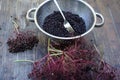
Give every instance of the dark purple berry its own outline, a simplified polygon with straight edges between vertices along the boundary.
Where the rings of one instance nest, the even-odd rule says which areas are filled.
[[[55,12],[51,14],[46,17],[44,21],[43,28],[45,31],[53,35],[61,37],[69,37],[74,35],[75,36],[83,34],[85,31],[86,33],[86,26],[84,20],[82,18],[75,14],[73,14],[70,12],[65,12],[63,11],[64,14],[66,18],[71,25],[75,31],[73,35],[70,34],[65,28],[63,24],[64,21],[62,16],[61,15],[59,11],[53,11]]]

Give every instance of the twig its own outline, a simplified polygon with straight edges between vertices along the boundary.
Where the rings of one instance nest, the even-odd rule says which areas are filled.
[[[103,61],[104,63],[103,56],[99,50],[98,49],[96,45],[94,43],[94,46],[96,50],[100,56],[100,58],[101,56],[100,61],[98,65],[100,66]],[[99,68],[98,67],[98,69],[99,69]]]
[[[100,51],[94,43],[95,50],[97,51],[101,58],[102,61],[103,57],[103,56]]]
[[[62,53],[64,52],[60,50],[53,48],[55,49],[50,48],[50,39],[48,39],[48,48],[47,46],[49,55],[51,55],[50,52]],[[56,55],[56,54],[55,53],[55,55]],[[59,55],[59,54],[58,53],[58,55]]]
[[[53,49],[49,48],[48,51],[58,52],[59,53],[63,53],[63,51],[55,49]]]
[[[55,54],[50,54],[50,56],[58,56],[64,54],[62,53],[59,53]]]
[[[19,27],[17,23],[13,20],[12,21],[13,25],[14,23],[15,30],[16,30],[18,34],[20,33],[18,29]]]
[[[13,62],[27,62],[34,63],[34,61],[30,60],[16,60]]]

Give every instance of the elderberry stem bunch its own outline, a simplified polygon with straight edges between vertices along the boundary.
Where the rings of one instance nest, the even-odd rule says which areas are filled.
[[[8,47],[9,52],[14,53],[27,51],[25,50],[32,50],[34,46],[38,44],[39,40],[38,41],[37,35],[36,37],[33,31],[20,31],[18,28],[18,24],[14,21],[12,21],[15,27],[15,34],[14,32],[15,36],[10,37],[7,42],[9,49]]]
[[[54,48],[50,43],[50,39],[48,42],[48,54],[46,56],[39,60],[34,62],[32,71],[31,72],[28,76],[30,79],[35,80],[116,80],[116,74],[113,68],[109,65],[100,59],[95,59],[100,61],[99,62],[98,64],[97,64],[94,59],[98,53],[98,51],[96,51],[96,48],[94,49],[88,45],[86,43],[85,41],[77,40],[76,39],[75,44],[73,44],[62,51]],[[84,45],[86,44],[86,46]]]

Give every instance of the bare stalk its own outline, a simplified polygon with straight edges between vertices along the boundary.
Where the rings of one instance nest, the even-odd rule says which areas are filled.
[[[19,27],[19,25],[13,20],[12,19],[13,26],[14,24],[15,29],[19,35],[19,33],[20,33],[18,29]]]

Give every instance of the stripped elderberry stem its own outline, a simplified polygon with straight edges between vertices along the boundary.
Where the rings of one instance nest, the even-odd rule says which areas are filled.
[[[13,62],[27,62],[34,63],[34,61],[30,60],[16,60]]]
[[[17,23],[13,20],[12,21],[13,25],[14,23],[15,30],[16,30],[18,34],[20,33],[18,29],[19,27]]]

